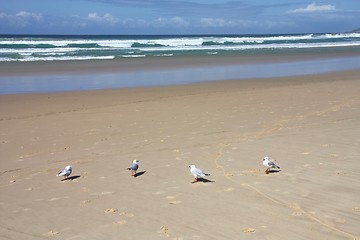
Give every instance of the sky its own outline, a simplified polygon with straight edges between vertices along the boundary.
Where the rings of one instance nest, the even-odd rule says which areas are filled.
[[[270,34],[303,33],[329,33],[346,32],[360,28],[360,0],[318,0],[314,1],[298,0],[245,0],[241,1],[215,0],[56,0],[0,0],[0,34],[94,34],[98,35],[109,34],[115,35],[172,34]]]

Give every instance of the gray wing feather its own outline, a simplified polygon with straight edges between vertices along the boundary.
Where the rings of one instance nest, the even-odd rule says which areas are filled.
[[[269,162],[269,166],[272,168],[279,168],[280,170],[280,167],[273,162]]]
[[[193,172],[193,174],[196,174],[197,176],[204,177],[205,175],[202,170],[201,170],[197,168],[195,168]]]
[[[130,170],[137,170],[138,168],[138,164],[131,164],[129,168],[127,169]]]

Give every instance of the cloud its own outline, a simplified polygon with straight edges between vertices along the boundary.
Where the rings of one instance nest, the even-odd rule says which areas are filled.
[[[305,13],[320,12],[324,12],[335,11],[336,9],[336,7],[332,5],[316,5],[316,3],[314,2],[310,4],[305,8],[300,8],[288,11],[291,13]]]
[[[233,26],[235,25],[234,22],[228,21],[224,19],[218,18],[201,18],[200,21],[200,25],[203,27],[224,27]]]
[[[107,13],[102,16],[100,16],[96,13],[89,13],[87,17],[86,18],[87,21],[91,21],[99,23],[107,23],[113,25],[114,25],[119,22],[119,19],[115,17],[108,13]]]
[[[189,22],[180,17],[174,17],[172,18],[159,18],[154,20],[150,22],[150,25],[154,27],[179,27],[184,28],[182,27],[187,27],[189,26]]]
[[[0,19],[1,19],[6,22],[11,26],[18,27],[26,27],[32,24],[35,24],[43,21],[43,15],[40,13],[34,13],[23,11],[21,11],[17,13],[12,15],[13,14],[0,13]]]

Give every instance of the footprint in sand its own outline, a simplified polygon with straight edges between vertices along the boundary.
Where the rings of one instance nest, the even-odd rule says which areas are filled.
[[[341,170],[337,171],[334,172],[338,175],[346,175],[347,173]]]
[[[255,229],[253,228],[245,228],[247,229],[243,229],[242,232],[247,233],[251,233],[255,232]]]
[[[118,209],[114,208],[109,208],[104,211],[106,213],[114,213],[118,212]]]
[[[121,220],[114,222],[114,224],[119,225],[123,225],[127,223],[127,221],[125,220]]]
[[[181,201],[174,200],[177,198],[174,196],[167,196],[166,199],[168,200],[172,200],[168,202],[170,203],[168,204],[172,204],[172,205],[181,203]]]
[[[354,207],[353,206],[352,211],[356,212],[360,212],[360,207]]]
[[[300,206],[298,204],[294,203],[291,207],[291,208],[293,211],[294,212],[290,215],[295,216],[299,216],[303,215],[303,211],[302,211]]]
[[[47,237],[50,237],[60,234],[60,232],[52,230],[44,234],[43,235]]]
[[[86,206],[91,203],[91,200],[85,200],[81,202],[80,205],[82,206]]]
[[[163,236],[168,237],[170,236],[168,232],[169,232],[169,228],[166,226],[161,226],[160,231]]]
[[[241,172],[246,175],[253,175],[257,174],[262,173],[262,170],[258,169],[249,169]]]
[[[134,217],[134,214],[133,213],[125,212],[121,212],[120,215],[121,216],[129,217],[130,218]]]

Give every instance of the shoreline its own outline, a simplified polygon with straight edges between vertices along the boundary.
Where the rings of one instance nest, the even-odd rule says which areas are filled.
[[[107,89],[116,89],[140,87],[175,86],[216,81],[234,80],[243,81],[247,79],[266,79],[299,76],[309,76],[323,74],[333,74],[337,72],[355,71],[360,70],[358,64],[360,57],[356,54],[343,56],[338,54],[323,56],[305,54],[301,56],[296,55],[271,57],[271,55],[253,56],[242,58],[238,56],[226,57],[214,57],[174,58],[170,61],[163,62],[163,58],[152,61],[148,59],[137,59],[133,61],[114,61],[109,64],[105,61],[95,62],[77,62],[73,64],[69,62],[55,63],[31,63],[19,64],[1,65],[6,70],[0,78],[0,95],[15,94],[44,93],[102,90]],[[27,66],[22,68],[19,66]]]
[[[171,69],[195,67],[214,66],[237,65],[257,64],[266,63],[297,62],[302,61],[328,59],[346,57],[359,57],[360,53],[357,48],[349,47],[344,50],[328,49],[317,52],[315,48],[310,51],[306,51],[283,53],[269,53],[250,55],[252,54],[240,55],[219,55],[197,56],[156,57],[134,58],[125,58],[110,60],[66,61],[25,62],[2,62],[0,65],[0,77],[13,76],[39,76],[59,74],[71,74],[75,75],[79,74],[90,73],[123,72],[133,72],[139,70],[154,70]]]
[[[223,93],[235,91],[247,92],[253,89],[284,88],[298,86],[305,86],[315,84],[322,84],[345,81],[355,81],[359,79],[360,74],[360,70],[353,70],[351,71],[341,71],[309,75],[282,77],[264,78],[238,79],[208,81],[185,84],[173,85],[131,87],[88,90],[65,91],[55,92],[29,93],[0,94],[0,101],[2,104],[2,113],[12,112],[12,104],[8,105],[7,103],[16,103],[20,105],[17,107],[16,116],[2,116],[0,120],[19,118],[18,114],[29,112],[26,116],[37,115],[38,110],[52,112],[56,109],[61,112],[74,111],[102,107],[105,103],[112,105],[106,100],[107,96],[111,96],[111,100],[115,102],[120,102],[123,104],[129,104],[138,102],[149,101],[165,98],[180,97],[186,97],[194,95],[202,95],[212,93]],[[32,105],[39,105],[39,108],[24,108],[20,106],[25,103]],[[61,99],[73,99],[71,105],[65,105],[61,103]],[[48,104],[52,105],[56,103],[57,105],[47,109]],[[31,112],[36,109],[36,113]]]

